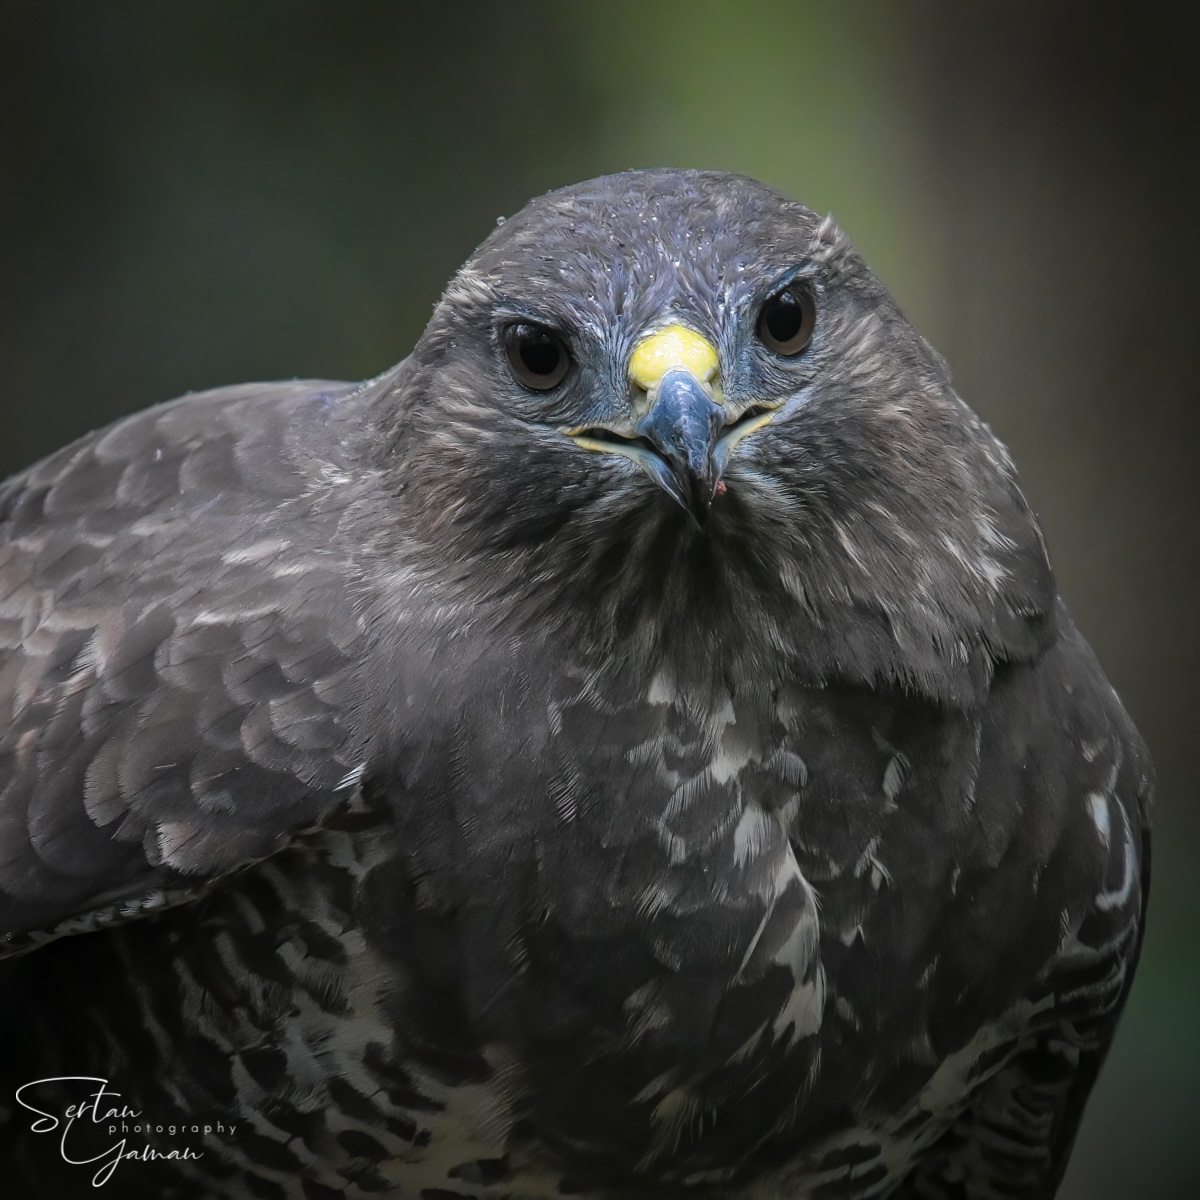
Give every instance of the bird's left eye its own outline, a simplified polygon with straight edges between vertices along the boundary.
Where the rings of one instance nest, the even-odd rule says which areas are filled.
[[[544,327],[526,323],[518,323],[506,329],[505,340],[507,361],[516,379],[526,387],[536,390],[549,390],[561,382],[570,366],[570,357],[560,337]]]
[[[761,340],[770,350],[784,357],[792,357],[803,351],[811,341],[816,319],[815,303],[809,290],[801,285],[794,284],[766,299],[759,317],[758,333]]]

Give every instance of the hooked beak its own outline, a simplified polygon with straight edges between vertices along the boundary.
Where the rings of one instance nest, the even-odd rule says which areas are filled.
[[[769,422],[777,405],[756,405],[732,423],[728,420],[720,391],[714,382],[718,368],[717,352],[705,338],[682,326],[673,326],[645,338],[635,350],[628,373],[632,384],[645,393],[644,415],[626,430],[617,431],[595,426],[562,430],[582,447],[594,451],[620,454],[638,463],[702,528],[706,524],[729,454],[740,439]]]
[[[725,419],[723,409],[712,400],[711,391],[684,367],[668,370],[658,384],[656,396],[648,412],[636,426],[637,436],[645,441],[654,452],[644,464],[663,489],[688,511],[700,527],[706,523],[720,475],[712,454]]]

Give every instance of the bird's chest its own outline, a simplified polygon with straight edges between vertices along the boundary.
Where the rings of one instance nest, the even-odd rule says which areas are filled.
[[[793,849],[792,836],[810,773],[777,690],[767,687],[745,695],[682,687],[662,674],[602,689],[586,677],[538,696],[504,696],[444,734],[437,754],[423,758],[412,800],[398,816],[397,839],[412,886],[411,902],[419,913],[453,913],[472,938],[507,946],[509,956],[487,968],[518,979],[538,970],[574,987],[609,996],[613,987],[690,974],[733,982],[762,976],[768,962],[803,924],[812,924],[812,897]]]
[[[781,905],[791,929],[812,920],[812,886],[822,889],[824,932],[850,937],[868,906],[886,894],[888,842],[920,815],[902,812],[901,796],[912,783],[909,733],[896,738],[897,706],[869,693],[806,688],[765,677],[742,688],[681,683],[661,671],[627,682],[566,677],[544,693],[501,692],[424,747],[396,816],[396,841],[416,909],[490,923],[519,953],[509,966],[527,972],[540,944],[555,936],[557,960],[576,947],[610,979],[623,972],[600,951],[608,941],[620,943],[619,959],[635,970],[641,946],[665,971],[724,970],[728,981],[754,973],[768,925],[781,937]]]
[[[567,1146],[590,1171],[620,1163],[675,1178],[721,1169],[768,1143],[788,1144],[803,1124],[798,1098],[828,1089],[829,1107],[849,1105],[868,1090],[873,1050],[864,1047],[917,980],[880,985],[878,963],[863,973],[864,930],[892,900],[887,827],[906,783],[907,757],[889,738],[896,715],[869,697],[761,681],[743,693],[688,688],[660,674],[626,690],[590,688],[500,703],[444,740],[398,830],[398,855],[369,907],[371,912],[403,913],[375,940],[403,980],[404,995],[442,998],[404,1006],[404,1020],[423,1030],[416,1044],[469,1046],[480,1062],[503,1061],[527,1129],[557,1152]],[[819,1065],[830,1036],[858,1045],[841,1071]],[[824,962],[822,943],[834,945],[834,963]]]
[[[182,930],[169,950],[189,1028],[166,1029],[162,1055],[184,1040],[201,1055],[197,1076],[209,1090],[212,1063],[233,1064],[218,1082],[234,1111],[259,1113],[283,1086],[300,1102],[280,1118],[303,1126],[318,1155],[312,1171],[334,1171],[346,1144],[369,1149],[400,1183],[487,1195],[565,1173],[590,1188],[625,1177],[722,1182],[763,1153],[820,1177],[862,1142],[861,1120],[845,1121],[866,1096],[897,1081],[879,1076],[880,1047],[919,1044],[903,1026],[916,975],[885,978],[876,937],[883,909],[896,912],[898,863],[889,858],[889,823],[901,812],[914,762],[895,742],[895,721],[853,699],[769,685],[713,704],[657,678],[624,696],[576,694],[510,703],[426,740],[385,820],[358,832],[331,831],[260,866],[206,907],[203,930]],[[908,1161],[905,1141],[891,1144],[889,1173]],[[493,1189],[465,1184],[504,1171]]]

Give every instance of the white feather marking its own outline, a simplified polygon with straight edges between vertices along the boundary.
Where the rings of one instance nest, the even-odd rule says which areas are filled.
[[[903,785],[905,772],[908,764],[903,754],[895,754],[889,761],[885,770],[882,786],[885,796],[891,801],[895,801]]]
[[[1087,801],[1090,811],[1091,817],[1103,846],[1107,849],[1110,845],[1111,829],[1108,800],[1102,793],[1094,792],[1087,795]]]
[[[339,791],[350,790],[358,786],[362,779],[366,768],[366,762],[364,761],[347,772],[335,786],[334,790]]]
[[[227,551],[222,557],[222,562],[229,565],[257,563],[274,557],[290,547],[290,540],[277,539],[265,539],[247,546]]]
[[[754,804],[749,804],[742,814],[734,833],[734,862],[740,868],[758,857],[777,843],[779,828],[772,816]]]
[[[673,682],[661,671],[654,676],[646,695],[647,702],[654,705],[664,705],[672,703],[676,697],[677,693]]]
[[[756,746],[750,738],[739,734],[733,722],[727,724],[709,768],[709,773],[713,781],[719,784],[725,784],[738,775],[742,768],[756,757]]]
[[[1098,909],[1105,912],[1124,906],[1129,900],[1137,873],[1134,848],[1128,821],[1123,809],[1119,809],[1122,820],[1122,834],[1124,841],[1123,868],[1123,877],[1120,886],[1116,889],[1105,891],[1098,895],[1095,902]]]

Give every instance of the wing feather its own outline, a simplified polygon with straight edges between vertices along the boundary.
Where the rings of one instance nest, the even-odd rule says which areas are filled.
[[[205,392],[141,413],[77,442],[0,486],[0,954],[67,932],[103,925],[194,896],[223,874],[270,854],[330,812],[346,795],[338,786],[361,760],[346,714],[363,635],[350,594],[350,564],[336,537],[343,504],[329,481],[348,477],[335,428],[354,407],[356,392],[346,385],[297,382]]]
[[[1066,711],[1042,729],[1035,747],[1044,756],[1044,792],[1033,797],[1037,805],[1059,809],[1055,844],[1043,846],[1043,870],[1033,881],[1033,892],[1060,915],[1058,945],[1018,1003],[1029,1003],[1036,1014],[1002,1066],[974,1091],[970,1103],[896,1196],[925,1200],[981,1200],[1009,1196],[1052,1197],[1062,1180],[1086,1102],[1111,1043],[1134,976],[1143,937],[1150,878],[1150,813],[1153,785],[1146,748],[1082,639],[1070,626],[1061,649],[1042,666],[1043,678]],[[1011,921],[1012,904],[994,913],[997,923]]]

